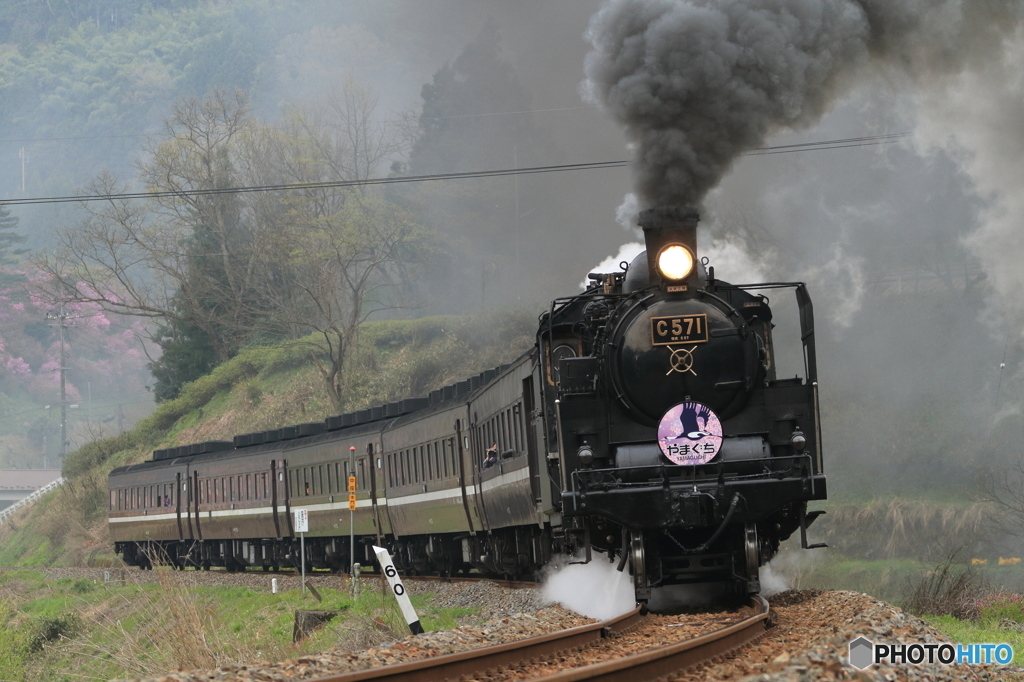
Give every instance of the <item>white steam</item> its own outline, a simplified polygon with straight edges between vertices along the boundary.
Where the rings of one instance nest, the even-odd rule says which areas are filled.
[[[848,328],[852,325],[854,316],[862,307],[866,293],[866,276],[862,259],[848,255],[840,245],[834,245],[832,251],[830,260],[818,267],[812,267],[805,272],[804,277],[813,283],[817,298],[823,302],[831,322],[838,327]]]
[[[616,221],[623,229],[632,234],[638,239],[643,239],[642,229],[638,227],[640,207],[639,203],[639,199],[635,193],[628,193],[624,198],[622,204],[616,208]]]
[[[1020,294],[1024,287],[1024,194],[1019,190],[1024,182],[1024,90],[1024,31],[1019,29],[1002,43],[1003,50],[1001,54],[949,78],[922,94],[916,139],[921,146],[944,149],[960,161],[961,167],[974,183],[977,193],[986,200],[977,229],[965,239],[965,246],[980,260],[994,295],[988,317],[1011,340],[1023,341],[1024,310]]]
[[[770,563],[760,569],[760,573],[759,577],[761,588],[760,594],[765,598],[769,598],[786,591],[790,589],[789,584],[783,573],[775,570]]]
[[[630,263],[638,255],[645,250],[645,245],[637,242],[630,242],[622,245],[614,256],[610,256],[606,258],[594,267],[586,271],[589,273],[606,273],[621,272],[621,262]],[[590,281],[585,277],[580,284],[581,288],[585,289],[590,285]]]
[[[700,254],[708,259],[708,265],[715,267],[715,277],[736,284],[762,282],[769,279],[767,265],[773,254],[769,253],[760,253],[755,258],[741,240],[733,235],[715,236],[700,234],[698,240],[701,245]]]
[[[607,619],[630,611],[635,605],[634,589],[631,576],[626,571],[618,572],[614,564],[597,555],[594,560],[586,564],[569,564],[558,568],[544,581],[543,594],[545,598],[579,614],[599,620]]]

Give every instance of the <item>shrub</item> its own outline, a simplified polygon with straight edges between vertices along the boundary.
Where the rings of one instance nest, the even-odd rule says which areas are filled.
[[[978,610],[980,620],[993,623],[997,625],[1006,621],[1019,624],[1024,622],[1024,596],[1012,593],[997,593],[985,597],[979,601]]]
[[[958,552],[954,552],[934,570],[928,572],[917,584],[912,586],[905,606],[906,610],[919,615],[951,615],[962,620],[974,620],[978,618],[980,601],[989,590],[983,578],[973,571],[969,565],[957,562]]]
[[[63,639],[72,639],[82,631],[82,621],[76,613],[65,613],[56,616],[39,618],[33,625],[31,634],[28,640],[27,648],[29,652],[34,653],[41,651],[45,645]]]

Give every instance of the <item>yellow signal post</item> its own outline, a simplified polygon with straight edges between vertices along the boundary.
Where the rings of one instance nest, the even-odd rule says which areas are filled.
[[[348,480],[350,523],[350,539],[349,574],[351,577],[353,600],[355,599],[355,591],[356,587],[355,576],[355,554],[354,531],[354,513],[356,509],[356,478],[354,474],[356,461],[355,458],[356,450],[356,446],[351,446],[349,450],[350,454],[349,475]]]

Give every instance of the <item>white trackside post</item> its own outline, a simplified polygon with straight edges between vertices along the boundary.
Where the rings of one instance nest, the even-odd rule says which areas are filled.
[[[394,566],[389,552],[384,548],[373,546],[373,550],[384,574],[388,579],[403,614],[413,635],[422,634],[424,631],[403,584]]]
[[[305,566],[304,535],[308,530],[308,509],[295,509],[293,512],[294,530],[300,534],[300,552],[301,556],[300,560],[301,570],[302,592],[304,596],[306,587],[305,576]]]

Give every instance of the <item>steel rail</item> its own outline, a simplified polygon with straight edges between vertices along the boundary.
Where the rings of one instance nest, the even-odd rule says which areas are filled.
[[[386,680],[390,682],[439,682],[445,679],[457,679],[465,675],[475,675],[487,670],[504,667],[567,650],[576,649],[628,630],[643,620],[642,607],[638,606],[630,612],[611,619],[537,637],[438,657],[315,679],[310,682],[361,682],[371,680]]]
[[[726,653],[747,643],[764,633],[769,619],[769,604],[763,597],[755,596],[752,601],[759,612],[735,624],[693,639],[656,649],[541,677],[544,682],[645,682],[678,672]]]

